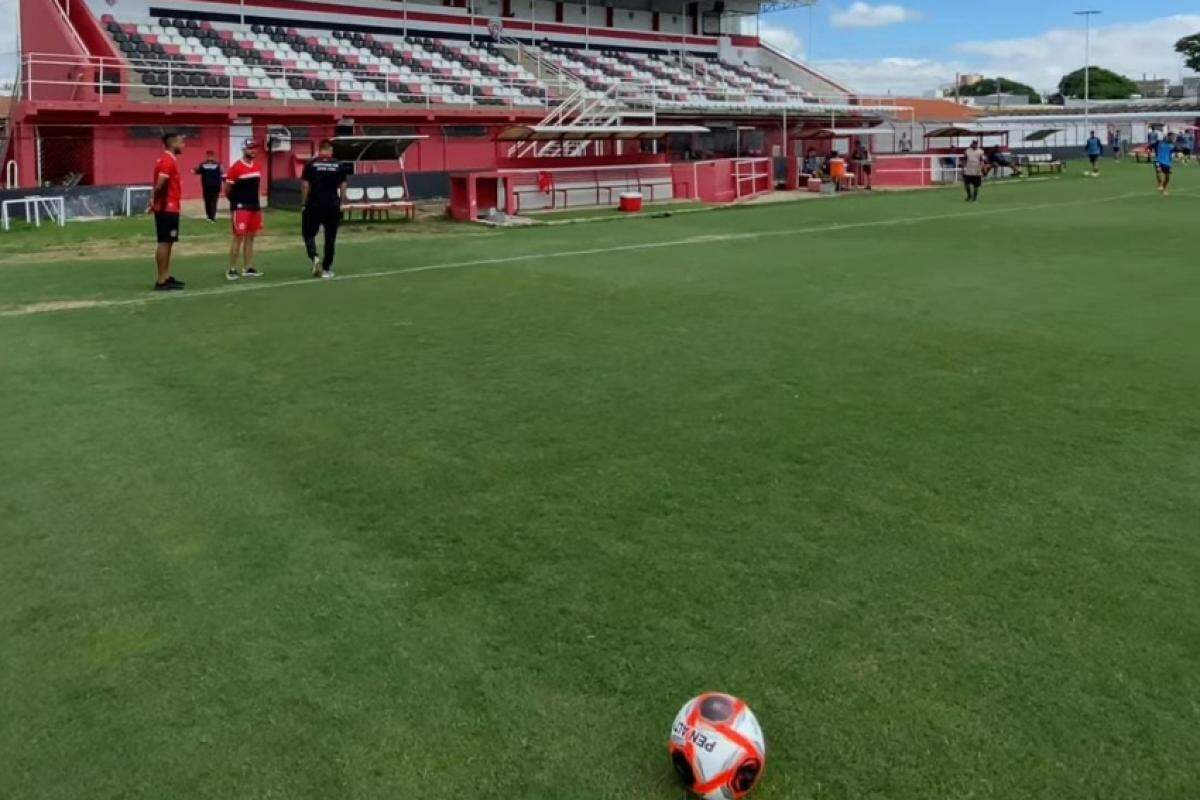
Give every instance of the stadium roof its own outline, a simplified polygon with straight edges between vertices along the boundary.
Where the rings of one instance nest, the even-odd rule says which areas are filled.
[[[498,138],[503,141],[523,141],[584,140],[590,141],[603,140],[641,140],[660,139],[674,133],[706,133],[710,130],[704,126],[688,125],[662,126],[585,126],[519,125],[507,128],[500,132]]]
[[[990,124],[1001,123],[1078,124],[1088,120],[1093,123],[1103,123],[1107,121],[1157,121],[1166,122],[1174,120],[1186,121],[1195,119],[1200,115],[1200,111],[1172,111],[1112,112],[1101,110],[1093,110],[1087,119],[1082,113],[1034,114],[1023,113],[988,116],[985,121]]]
[[[806,128],[795,131],[790,138],[808,140],[839,139],[854,136],[895,136],[895,130],[891,128],[880,128],[862,127],[860,128]]]
[[[1043,141],[1053,135],[1063,130],[1059,128],[1044,128],[1033,132],[1024,137],[1024,141]]]
[[[912,109],[913,122],[942,122],[946,123],[967,122],[975,120],[982,116],[982,112],[977,109],[945,99],[900,97],[896,99],[897,103]]]
[[[430,138],[426,135],[351,135],[332,137],[336,156],[342,161],[363,161],[369,151],[376,160],[399,158],[414,142]]]
[[[1008,135],[1010,131],[999,129],[984,129],[972,126],[946,126],[929,131],[925,133],[925,138],[949,138],[995,136]]]

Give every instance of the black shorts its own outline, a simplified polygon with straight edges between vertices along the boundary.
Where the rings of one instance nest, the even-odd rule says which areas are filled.
[[[976,175],[964,175],[963,180],[966,185],[972,187],[980,187],[982,184],[982,176]]]
[[[1156,165],[1157,169],[1163,174],[1169,176],[1171,172],[1172,167],[1169,165],[1165,165],[1160,163]]]
[[[1094,165],[1096,164],[1100,157],[1098,153],[1094,155],[1089,155],[1088,157],[1091,163]]]
[[[158,243],[167,243],[172,244],[178,241],[179,237],[180,217],[179,213],[156,212],[154,215],[157,240]]]

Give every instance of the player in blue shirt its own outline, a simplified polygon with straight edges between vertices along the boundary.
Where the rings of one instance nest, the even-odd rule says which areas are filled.
[[[1085,145],[1085,151],[1091,164],[1091,176],[1099,176],[1099,170],[1098,163],[1103,151],[1103,146],[1101,141],[1096,135],[1095,131],[1092,131]]]
[[[1165,196],[1169,196],[1169,191],[1175,146],[1175,135],[1171,133],[1157,143],[1155,164],[1159,191]]]

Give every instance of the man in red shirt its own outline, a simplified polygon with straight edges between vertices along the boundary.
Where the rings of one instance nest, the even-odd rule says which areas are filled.
[[[154,166],[150,207],[155,219],[157,242],[155,258],[157,274],[154,291],[182,290],[186,284],[175,279],[170,273],[170,262],[174,243],[178,241],[179,235],[181,200],[181,180],[177,160],[183,149],[183,138],[177,133],[168,133],[162,137],[164,151]]]
[[[244,277],[259,277],[263,274],[253,266],[255,236],[262,230],[263,218],[260,202],[261,169],[256,162],[257,145],[251,138],[243,142],[243,156],[230,167],[226,175],[226,196],[230,202],[233,230],[227,279],[231,281]],[[242,268],[239,274],[237,267],[239,252],[242,257]]]

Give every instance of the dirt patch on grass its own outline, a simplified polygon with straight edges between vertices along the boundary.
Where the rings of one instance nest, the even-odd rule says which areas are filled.
[[[105,238],[100,230],[97,238],[72,243],[50,244],[28,243],[30,249],[17,251],[0,251],[0,264],[117,260],[139,255],[151,256],[155,243],[154,237],[149,235],[126,236],[121,238]],[[436,219],[407,223],[348,223],[341,229],[340,242],[362,242],[398,238],[430,238],[473,235],[489,235],[489,231],[480,227]],[[175,251],[178,256],[213,255],[227,253],[230,240],[222,227],[220,234],[215,231],[192,236],[186,233]],[[289,223],[286,230],[277,229],[259,237],[255,245],[258,251],[276,251],[301,247],[298,223],[294,226]]]
[[[72,310],[86,309],[108,304],[108,301],[96,300],[62,300],[33,303],[19,306],[0,307],[0,317],[11,317]]]

